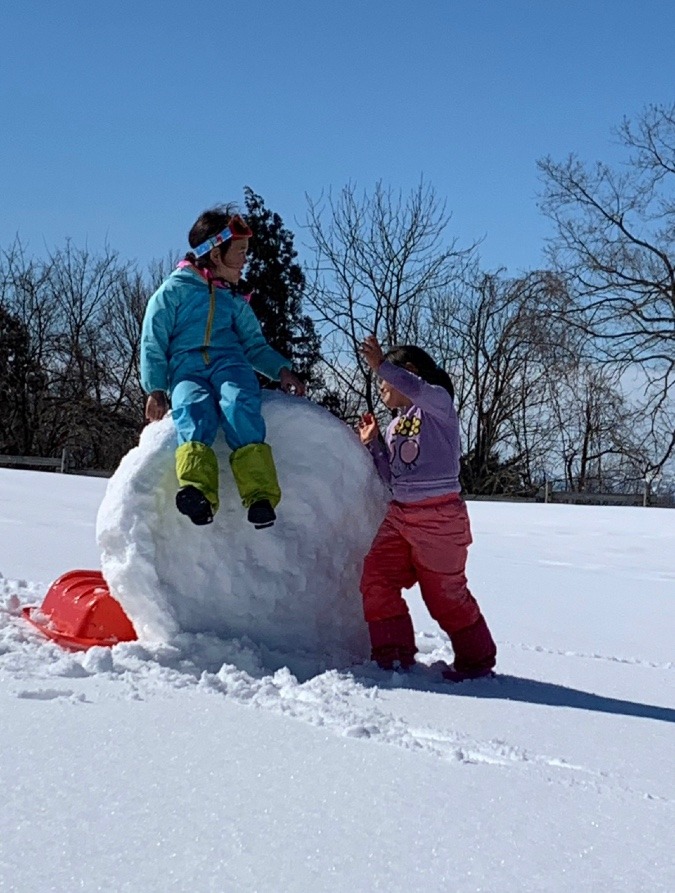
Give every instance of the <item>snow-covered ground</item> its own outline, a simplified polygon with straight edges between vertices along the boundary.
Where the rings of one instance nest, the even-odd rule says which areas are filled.
[[[346,665],[335,659],[335,642],[358,649],[360,606],[352,574],[339,572],[334,555],[358,548],[379,510],[376,483],[362,467],[358,444],[341,440],[315,460],[299,451],[300,440],[332,425],[306,409],[302,432],[285,431],[283,443],[267,406],[280,473],[293,460],[305,465],[302,500],[316,509],[303,527],[302,503],[288,491],[277,528],[239,533],[239,516],[232,500],[212,528],[196,531],[171,515],[175,541],[189,543],[178,555],[152,518],[152,457],[169,451],[160,425],[123,464],[106,495],[106,480],[0,469],[0,890],[15,893],[167,893],[419,891],[423,893],[543,893],[547,891],[675,891],[675,661],[675,510],[469,503],[475,538],[469,565],[470,582],[498,641],[500,677],[454,686],[440,682],[433,662],[452,659],[448,643],[427,617],[415,591],[410,593],[423,666],[407,676],[380,672],[356,659]],[[19,617],[22,605],[40,604],[50,582],[66,570],[103,566],[121,583],[136,621],[167,616],[135,642],[73,655],[44,640]],[[218,616],[210,632],[203,598],[191,612],[171,601],[170,577],[189,557],[198,536],[210,538],[193,564],[195,585]],[[326,643],[324,666],[311,647],[312,616]],[[215,560],[222,561],[224,605],[215,607]],[[336,632],[326,632],[323,603],[335,599]],[[233,604],[233,633],[227,634],[227,603]],[[148,587],[148,570],[155,566],[158,588]],[[312,564],[322,586],[307,584]],[[300,569],[293,589],[292,558]],[[329,522],[321,533],[322,506]],[[229,493],[225,462],[222,488]]]

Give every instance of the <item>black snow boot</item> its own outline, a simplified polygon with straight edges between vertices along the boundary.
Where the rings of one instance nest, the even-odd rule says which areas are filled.
[[[265,499],[255,501],[251,504],[248,510],[248,521],[253,524],[256,529],[260,529],[269,527],[273,525],[276,519],[276,515],[270,501]]]
[[[180,488],[176,495],[176,506],[179,512],[189,517],[192,522],[196,525],[203,525],[210,524],[213,520],[213,512],[211,504],[201,491],[195,486],[190,485]]]

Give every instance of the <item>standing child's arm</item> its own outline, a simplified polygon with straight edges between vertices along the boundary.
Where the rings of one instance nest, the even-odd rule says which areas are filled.
[[[384,354],[376,336],[370,335],[365,338],[360,347],[360,351],[369,367],[382,379],[391,385],[425,412],[444,418],[456,416],[456,412],[453,399],[445,388],[440,385],[432,385],[408,369],[393,364],[384,359]]]
[[[447,390],[440,385],[432,385],[408,369],[393,364],[385,360],[378,368],[377,373],[380,377],[407,397],[417,406],[425,412],[437,417],[446,418],[456,414],[453,400]]]
[[[361,442],[369,451],[372,457],[377,471],[384,483],[389,485],[391,480],[390,464],[387,449],[373,414],[368,412],[362,415],[358,423],[358,431]]]

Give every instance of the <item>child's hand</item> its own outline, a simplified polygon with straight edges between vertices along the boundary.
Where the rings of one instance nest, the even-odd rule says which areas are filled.
[[[166,414],[168,410],[168,401],[165,393],[161,391],[154,391],[147,398],[145,409],[145,416],[147,420],[151,422],[161,420]]]
[[[376,336],[371,334],[365,338],[360,347],[360,351],[364,359],[370,368],[376,373],[384,359],[384,354]]]
[[[292,393],[298,396],[305,396],[305,385],[291,370],[285,367],[280,370],[280,385],[282,390],[287,393]]]
[[[358,433],[362,444],[367,445],[378,438],[380,435],[379,427],[372,413],[366,412],[360,417],[358,424]]]

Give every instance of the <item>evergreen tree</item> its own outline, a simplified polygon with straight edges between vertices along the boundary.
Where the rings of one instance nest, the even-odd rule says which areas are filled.
[[[245,187],[246,218],[253,233],[247,276],[247,281],[253,292],[251,306],[259,320],[266,339],[277,350],[292,361],[294,370],[314,391],[322,385],[316,367],[320,360],[320,341],[311,318],[302,312],[302,302],[306,279],[301,267],[296,261],[297,254],[293,246],[294,235],[284,225],[281,217],[265,207],[264,200],[250,188]]]
[[[0,454],[32,454],[36,420],[36,408],[40,401],[40,394],[44,390],[46,377],[31,355],[30,337],[27,328],[19,318],[13,315],[0,304],[0,417],[2,421],[0,432]]]

